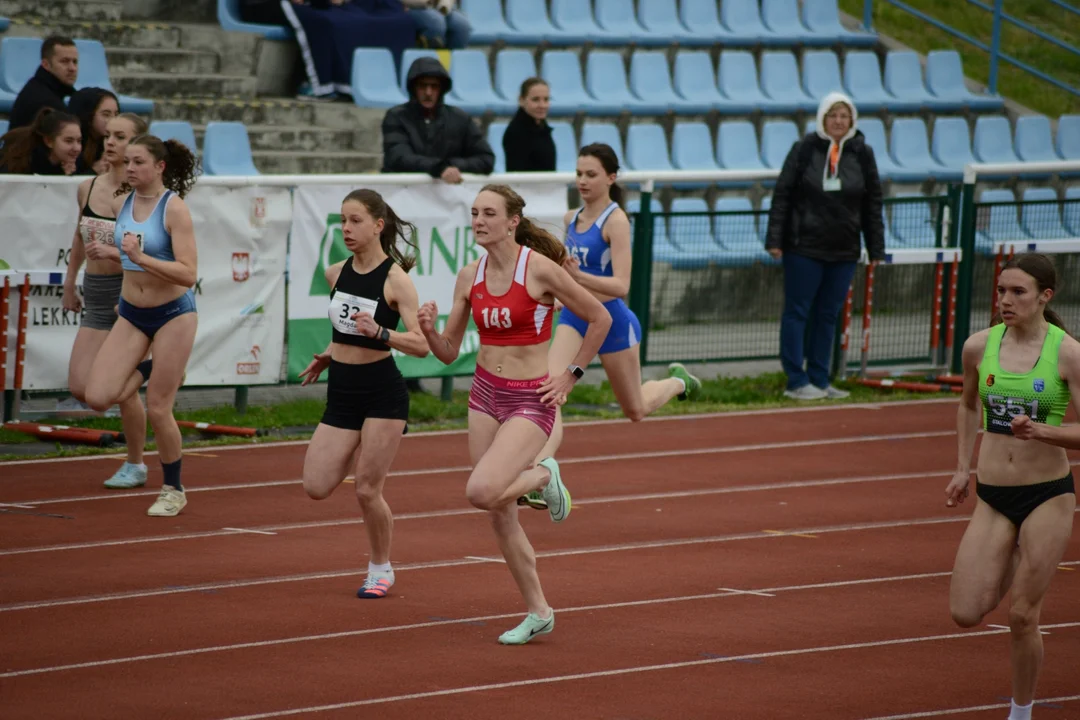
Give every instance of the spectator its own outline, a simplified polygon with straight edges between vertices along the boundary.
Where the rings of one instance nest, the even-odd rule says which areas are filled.
[[[78,118],[69,114],[46,107],[41,109],[31,125],[10,130],[0,138],[0,173],[48,175],[70,175],[75,173],[82,147],[82,133]]]
[[[556,167],[556,150],[551,127],[546,120],[550,105],[550,88],[542,78],[532,77],[522,83],[519,100],[519,109],[505,130],[502,141],[508,172],[554,171]]]
[[[471,32],[471,26],[466,16],[455,8],[456,0],[402,0],[416,26],[418,32],[427,40],[429,45],[433,44],[445,49],[461,49],[467,47]]]
[[[104,144],[103,140],[108,122],[119,113],[118,100],[115,94],[102,88],[85,88],[73,94],[68,105],[68,111],[79,119],[82,132],[82,144],[83,148],[77,172],[97,175],[107,171],[110,167],[108,162],[103,161]]]
[[[383,146],[383,173],[423,172],[449,183],[461,183],[463,173],[490,174],[494,167],[494,154],[475,122],[462,109],[444,104],[444,98],[451,88],[451,79],[442,64],[435,58],[419,57],[410,66],[407,77],[408,102],[388,109],[382,124]]]
[[[13,129],[30,125],[43,107],[49,107],[61,111],[66,111],[65,98],[73,93],[78,74],[78,51],[73,40],[67,37],[54,35],[48,37],[43,41],[41,49],[41,65],[19,93],[13,105],[9,120],[9,128]]]
[[[857,127],[857,109],[849,97],[836,91],[826,96],[819,105],[816,130],[795,143],[787,156],[775,187],[767,230],[766,249],[775,258],[783,258],[785,303],[780,329],[780,357],[788,381],[784,396],[800,400],[847,397],[848,393],[830,385],[829,376],[836,321],[851,283],[860,254],[860,234],[864,237],[869,259],[875,263],[884,257],[884,227],[882,213],[882,190],[874,154]]]

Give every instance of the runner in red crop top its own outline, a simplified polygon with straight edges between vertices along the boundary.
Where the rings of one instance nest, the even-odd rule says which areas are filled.
[[[527,605],[528,614],[521,624],[500,636],[500,644],[522,644],[554,629],[554,614],[544,596],[535,567],[535,554],[518,520],[516,498],[541,489],[553,521],[562,522],[570,512],[570,500],[553,457],[533,463],[551,433],[556,407],[562,404],[590,359],[595,356],[611,325],[611,316],[599,301],[573,280],[561,266],[566,251],[561,242],[523,216],[524,201],[513,189],[502,185],[485,185],[472,207],[472,227],[478,244],[486,250],[486,256],[462,269],[457,276],[453,305],[441,334],[434,329],[438,311],[434,302],[423,303],[417,317],[432,353],[445,365],[456,361],[471,313],[481,336],[469,406],[469,450],[474,469],[465,488],[471,505],[490,512],[498,544]],[[551,312],[556,298],[589,323],[575,363],[557,378],[548,377],[547,349],[551,331]]]

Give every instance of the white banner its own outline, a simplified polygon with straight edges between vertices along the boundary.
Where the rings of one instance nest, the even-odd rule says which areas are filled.
[[[284,341],[285,279],[288,234],[292,219],[289,188],[249,186],[196,186],[185,199],[191,211],[198,250],[199,278],[195,288],[199,327],[187,372],[186,385],[237,385],[275,383],[279,380]],[[48,286],[34,286],[30,292],[23,388],[31,391],[66,388],[68,361],[81,316],[62,310],[62,286],[78,216],[76,183],[43,181],[39,183],[0,183],[0,268],[56,272]],[[14,386],[15,344],[20,278],[12,278],[9,299],[9,335],[6,389]]]
[[[417,265],[410,274],[416,286],[420,303],[435,300],[442,321],[450,311],[457,272],[484,253],[475,241],[471,228],[471,206],[483,184],[475,183],[452,185],[435,181],[425,186],[405,186],[380,183],[377,175],[364,185],[305,185],[295,188],[289,267],[289,381],[293,381],[310,361],[313,353],[324,350],[332,337],[327,314],[329,290],[324,277],[325,268],[348,257],[340,227],[341,202],[353,190],[363,186],[378,191],[399,217],[417,226]],[[566,184],[556,182],[515,187],[526,201],[525,213],[561,238],[563,234],[562,221],[567,209]],[[448,368],[431,356],[422,360],[395,353],[399,366],[405,376],[420,377],[469,372],[473,366],[479,338],[471,327],[463,342],[461,358]]]

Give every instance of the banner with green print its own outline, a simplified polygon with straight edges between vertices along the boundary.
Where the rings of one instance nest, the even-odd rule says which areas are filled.
[[[432,299],[438,304],[440,328],[451,309],[456,276],[461,269],[480,257],[484,250],[477,245],[471,229],[471,206],[482,186],[479,182],[451,185],[435,180],[430,185],[404,186],[381,183],[377,175],[362,185],[300,185],[294,192],[293,220],[290,243],[288,307],[288,382],[294,382],[316,353],[325,350],[332,338],[328,314],[330,289],[325,278],[325,269],[349,256],[341,231],[341,203],[349,192],[362,187],[377,190],[400,218],[416,225],[417,263],[410,275],[417,289],[420,304]],[[515,189],[526,201],[525,214],[563,239],[562,221],[567,210],[567,190],[564,183],[518,185]],[[393,352],[400,371],[407,377],[432,377],[472,373],[479,339],[471,320],[457,361],[448,367],[432,356],[420,359]]]

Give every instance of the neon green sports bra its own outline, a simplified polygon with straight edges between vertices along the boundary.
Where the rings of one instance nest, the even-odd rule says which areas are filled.
[[[1070,389],[1061,378],[1058,366],[1059,349],[1066,333],[1060,328],[1050,324],[1039,359],[1032,370],[1024,374],[1011,373],[1002,369],[998,362],[1000,346],[1007,326],[999,323],[990,329],[979,370],[979,393],[983,408],[983,428],[988,432],[1012,435],[1011,422],[1013,417],[1025,414],[1037,422],[1060,427],[1070,400]]]

